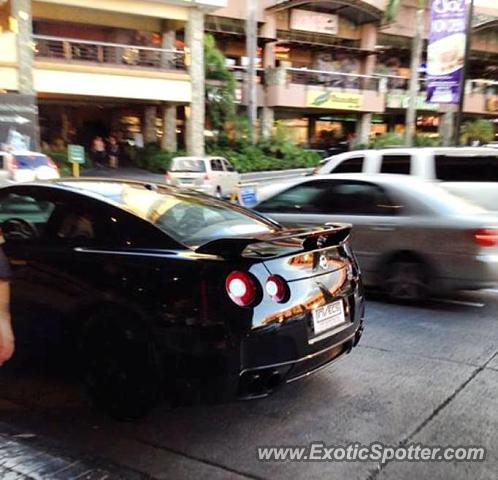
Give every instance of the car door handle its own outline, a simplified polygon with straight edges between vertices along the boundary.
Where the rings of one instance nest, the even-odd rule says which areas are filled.
[[[396,228],[392,225],[374,225],[370,226],[370,229],[374,231],[383,231],[381,232],[394,231],[395,229]]]
[[[19,259],[11,259],[10,262],[11,265],[14,266],[25,266],[28,264],[27,260]]]

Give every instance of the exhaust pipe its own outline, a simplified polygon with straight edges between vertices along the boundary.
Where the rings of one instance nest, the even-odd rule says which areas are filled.
[[[266,387],[268,390],[272,390],[276,388],[281,382],[282,378],[280,374],[276,369],[275,371],[271,372],[266,382]]]

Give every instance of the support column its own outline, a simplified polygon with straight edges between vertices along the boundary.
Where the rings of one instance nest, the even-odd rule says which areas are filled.
[[[40,141],[39,134],[38,109],[33,77],[34,50],[32,39],[32,17],[31,0],[11,0],[11,14],[15,20],[17,25],[18,74],[19,89],[19,93],[25,95],[27,99],[31,98],[29,107],[32,113],[32,118],[33,124],[28,127],[30,131],[30,149],[39,150]]]
[[[453,144],[454,136],[454,132],[455,109],[453,105],[441,105],[440,110],[445,112],[440,116],[440,122],[438,131],[442,141],[442,145],[446,147]]]
[[[31,0],[11,0],[12,14],[16,21],[18,33],[17,37],[18,45],[19,90],[19,93],[24,94],[31,95],[35,94],[33,78],[33,69],[34,53],[32,39],[32,23]]]
[[[376,24],[372,23],[366,23],[361,28],[361,33],[360,48],[371,51],[375,51],[375,47],[377,42],[377,32],[378,28]],[[374,71],[376,62],[376,55],[372,54],[365,57],[362,67],[362,74],[367,75],[372,75]]]
[[[167,150],[174,153],[177,149],[177,136],[176,132],[177,112],[177,106],[168,104],[163,106],[162,115],[163,131],[163,135],[161,139],[161,147],[163,150]]]
[[[368,145],[369,143],[369,139],[372,120],[372,113],[364,113],[360,115],[356,125],[356,138],[355,145],[361,145],[359,144]]]
[[[372,113],[364,113],[359,115],[359,119],[356,125],[356,145],[363,144],[369,145],[369,141],[372,119]],[[377,26],[372,23],[367,23],[362,26],[361,33],[360,47],[374,52],[377,40]],[[364,58],[361,71],[365,75],[372,75],[374,72],[376,60],[376,55],[369,55]]]
[[[156,128],[157,108],[154,106],[146,106],[144,110],[144,118],[143,129],[144,141],[145,145],[149,143],[153,143],[157,142]]]
[[[169,50],[174,50],[176,42],[176,31],[169,29],[162,32],[162,37],[161,48]],[[162,52],[161,57],[160,64],[161,68],[168,69],[172,69],[176,68],[174,54],[167,52]]]
[[[68,144],[70,139],[69,138],[70,123],[68,114],[67,113],[66,109],[64,106],[60,107],[61,119],[61,137],[65,144]]]
[[[309,117],[308,120],[308,133],[307,137],[308,147],[312,145],[313,144],[313,140],[315,136],[316,126],[316,118],[314,117]]]
[[[263,140],[267,140],[271,137],[274,124],[275,115],[274,108],[267,105],[267,93],[268,83],[265,82],[261,124],[261,137]],[[276,65],[275,50],[276,42],[269,42],[264,45],[263,60],[263,66],[265,70],[265,74],[270,70],[274,70]],[[265,23],[261,30],[261,35],[265,38],[276,38],[276,23],[275,16],[268,13]]]
[[[186,143],[188,154],[196,156],[204,156],[205,150],[204,136],[205,120],[205,82],[204,59],[204,12],[197,8],[189,8],[189,12],[185,35],[186,45],[189,51],[189,70],[191,81],[192,94],[190,107],[188,113],[186,127]]]
[[[274,109],[271,107],[264,106],[262,110],[261,121],[261,136],[263,140],[267,140],[271,138],[273,130],[274,122],[275,118]]]

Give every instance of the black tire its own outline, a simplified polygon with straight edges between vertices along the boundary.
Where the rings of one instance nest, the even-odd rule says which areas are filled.
[[[388,263],[385,269],[383,288],[389,299],[397,302],[410,303],[424,300],[428,294],[428,280],[429,276],[427,267],[424,263],[415,258],[409,257],[400,257]]]
[[[219,186],[216,188],[215,197],[220,200],[223,199],[222,191],[220,187]]]
[[[124,314],[105,312],[88,321],[83,330],[81,346],[81,359],[84,383],[88,394],[97,408],[121,420],[130,420],[144,417],[157,403],[160,397],[161,381],[155,351],[143,323],[136,320],[131,320]]]

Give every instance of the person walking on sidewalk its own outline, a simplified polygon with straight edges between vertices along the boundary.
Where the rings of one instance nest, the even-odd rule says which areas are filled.
[[[4,242],[3,235],[0,230],[0,367],[13,356],[14,350],[14,336],[11,323],[10,306],[10,286],[9,282],[10,276],[10,269],[8,261],[3,251],[2,246]]]
[[[106,148],[105,143],[101,136],[96,136],[93,141],[91,147],[92,156],[94,161],[97,168],[104,168],[104,163],[106,159]]]

